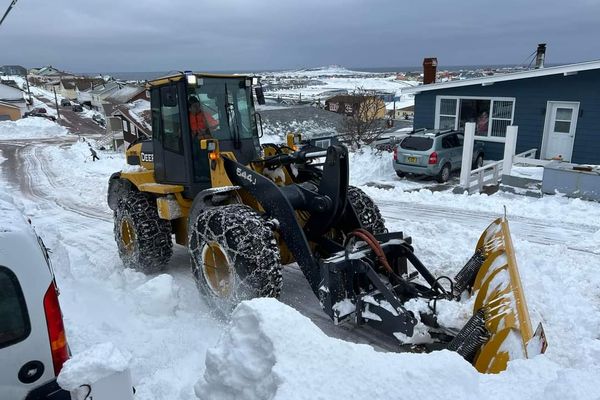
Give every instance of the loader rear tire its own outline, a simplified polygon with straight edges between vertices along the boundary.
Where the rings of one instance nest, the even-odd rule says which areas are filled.
[[[189,233],[189,249],[192,261],[192,270],[199,290],[217,315],[227,317],[236,305],[242,301],[257,297],[279,297],[282,284],[282,270],[278,245],[274,233],[274,224],[264,219],[250,207],[240,204],[233,204],[203,209],[199,212],[195,221],[190,220]]]
[[[131,191],[119,198],[114,215],[114,233],[121,259],[125,267],[134,269],[144,273],[154,273],[163,270],[170,260],[172,253],[172,241],[170,221],[159,218],[155,198],[149,194],[135,191]]]
[[[348,186],[348,200],[353,207],[363,227],[374,234],[386,233],[385,220],[382,216],[378,207],[370,197],[360,189],[353,186]]]

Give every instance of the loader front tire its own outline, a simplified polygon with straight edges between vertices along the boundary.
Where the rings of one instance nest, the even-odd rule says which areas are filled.
[[[353,186],[348,186],[348,200],[353,207],[363,227],[374,234],[386,233],[385,221],[378,207],[370,197],[360,189]]]
[[[161,271],[168,263],[172,254],[172,241],[170,221],[159,218],[155,198],[147,193],[130,191],[119,199],[114,214],[114,233],[120,257],[125,267],[134,269],[144,273],[153,273]]]
[[[199,212],[195,221],[190,220],[189,231],[189,249],[192,261],[192,270],[199,290],[217,315],[227,317],[236,305],[242,301],[257,297],[279,297],[282,284],[282,272],[279,249],[274,234],[274,224],[264,219],[250,207],[240,204],[233,204],[203,209]]]

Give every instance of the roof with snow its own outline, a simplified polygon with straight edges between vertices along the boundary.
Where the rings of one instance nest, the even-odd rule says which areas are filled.
[[[0,100],[7,101],[21,101],[24,99],[22,90],[11,86],[0,83]]]
[[[133,98],[146,90],[144,86],[127,85],[113,93],[104,100],[116,104],[122,104],[130,102]]]
[[[150,103],[148,100],[140,99],[131,103],[119,105],[113,113],[113,115],[121,115],[134,124],[143,132],[150,137],[152,130]]]
[[[466,86],[479,85],[486,86],[498,82],[509,81],[561,74],[565,76],[577,74],[577,72],[600,69],[600,60],[585,62],[537,69],[490,76],[479,78],[459,80],[417,86],[412,88],[401,89],[402,94],[411,93],[417,94],[421,92]]]
[[[104,85],[104,81],[101,79],[76,78],[75,78],[69,78],[65,79],[61,79],[62,86],[66,89],[73,89],[77,88],[78,90],[83,91],[88,90],[99,85]]]

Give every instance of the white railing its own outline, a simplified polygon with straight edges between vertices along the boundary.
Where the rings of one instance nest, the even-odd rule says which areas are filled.
[[[475,128],[475,123],[465,123],[465,130],[462,162],[460,180],[460,186],[465,190],[471,193],[476,190],[481,192],[485,186],[492,185],[498,185],[503,174],[509,175],[514,163],[542,166],[550,162],[547,160],[541,160],[535,159],[537,151],[535,148],[515,155],[518,126],[508,126],[505,139],[504,159],[487,164],[474,170],[471,170],[473,152]]]

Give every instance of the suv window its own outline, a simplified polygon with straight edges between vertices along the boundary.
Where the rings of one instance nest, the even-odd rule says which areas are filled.
[[[25,301],[20,285],[14,273],[7,268],[0,266],[0,349],[23,340],[29,335],[31,329]]]
[[[452,134],[446,136],[442,138],[442,148],[446,149],[451,148],[458,147],[462,146],[456,134]]]
[[[402,149],[419,151],[423,151],[431,149],[433,144],[433,139],[431,138],[419,136],[408,136],[401,142],[400,146]]]

